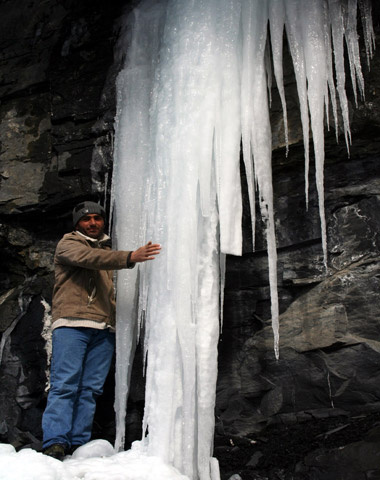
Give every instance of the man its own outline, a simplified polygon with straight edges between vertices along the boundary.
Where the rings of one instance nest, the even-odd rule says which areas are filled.
[[[113,276],[113,269],[133,268],[135,263],[153,260],[160,251],[160,245],[150,242],[134,251],[117,251],[111,250],[109,237],[104,234],[105,212],[101,206],[93,202],[86,201],[79,204],[73,209],[73,219],[74,231],[65,235],[57,245],[54,261],[55,265],[55,282],[53,294],[52,319],[52,351],[50,387],[47,404],[42,421],[44,454],[62,460],[64,456],[90,440],[92,426],[96,405],[96,399],[102,392],[104,383],[110,367],[114,350],[115,336],[115,306]]]

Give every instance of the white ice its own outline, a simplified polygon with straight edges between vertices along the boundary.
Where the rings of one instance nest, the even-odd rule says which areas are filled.
[[[347,49],[354,91],[364,92],[356,30],[357,0],[189,0],[143,0],[128,19],[118,51],[127,57],[117,83],[118,101],[116,125],[113,195],[116,246],[122,248],[152,240],[162,244],[163,250],[158,259],[133,273],[123,272],[118,275],[118,346],[117,449],[123,445],[125,405],[128,389],[128,370],[139,331],[136,325],[143,327],[146,359],[146,402],[143,430],[149,432],[147,451],[174,466],[193,480],[216,480],[219,476],[216,460],[211,457],[214,422],[215,389],[217,374],[217,352],[225,254],[242,255],[240,164],[241,145],[248,182],[253,227],[256,200],[266,227],[274,352],[279,359],[279,315],[277,285],[277,259],[271,161],[270,88],[272,79],[268,51],[272,51],[273,67],[284,114],[284,142],[288,143],[287,113],[282,64],[284,30],[288,41],[296,79],[305,148],[305,188],[307,209],[309,184],[309,135],[313,139],[323,255],[327,267],[327,250],[324,196],[324,127],[329,124],[330,108],[336,130],[340,111],[347,148],[350,142],[348,103],[345,92],[344,43]],[[373,44],[369,2],[361,2],[367,57],[371,56]]]

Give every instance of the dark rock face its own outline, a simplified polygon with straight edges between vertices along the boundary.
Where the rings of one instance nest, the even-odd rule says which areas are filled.
[[[226,437],[216,436],[214,453],[219,460],[222,472],[222,480],[279,480],[342,480],[377,479],[379,472],[379,429],[380,412],[368,415],[327,417],[323,419],[316,419],[290,424],[278,424],[270,426],[258,433],[247,437],[233,436]]]
[[[356,442],[339,449],[333,449],[328,452],[322,450],[318,450],[306,456],[303,464],[298,467],[299,472],[307,473],[311,479],[316,480],[321,479],[330,480],[339,480],[341,479],[354,480],[370,478],[374,479],[379,478],[379,456],[380,426],[371,430],[369,435],[361,442]]]
[[[18,446],[25,444],[35,444],[41,437],[41,415],[44,407],[47,366],[49,355],[49,336],[47,332],[53,282],[53,258],[55,246],[61,235],[71,229],[70,210],[78,201],[90,197],[104,199],[108,189],[107,176],[112,156],[112,127],[115,108],[114,93],[114,81],[118,66],[114,59],[114,49],[119,27],[118,18],[131,2],[113,1],[112,8],[103,1],[50,0],[45,2],[17,0],[13,2],[0,1],[1,40],[0,45],[0,133],[1,139],[0,168],[0,323],[2,360],[0,366],[0,441],[11,442]]]
[[[1,435],[6,437],[16,446],[35,442],[34,434],[41,438],[41,409],[43,403],[46,380],[46,361],[47,353],[45,349],[45,341],[41,330],[42,322],[45,312],[42,298],[36,297],[24,297],[25,304],[25,312],[21,312],[5,344],[2,357],[1,377],[2,389],[0,394],[1,416]]]
[[[379,196],[375,185],[379,183],[379,170],[375,168],[376,156],[369,156],[364,160],[352,153],[349,169],[347,162],[326,166],[327,211],[329,260],[327,273],[324,268],[320,241],[318,237],[319,219],[312,204],[309,209],[308,225],[302,213],[292,217],[294,228],[290,232],[285,226],[288,205],[282,206],[283,196],[277,195],[279,251],[278,273],[281,314],[280,327],[280,360],[275,362],[273,350],[273,337],[270,324],[266,254],[257,253],[229,259],[225,298],[225,315],[221,346],[218,403],[222,427],[233,434],[253,432],[269,419],[286,421],[323,409],[331,410],[340,409],[351,411],[363,407],[378,408],[380,399],[379,380],[379,300]],[[297,173],[293,171],[276,177],[282,184],[286,182],[303,187],[297,180]],[[304,195],[298,190],[285,187],[290,192],[288,206]],[[339,185],[331,185],[335,176],[333,170],[343,170],[345,174]],[[292,238],[298,230],[301,241],[296,245]],[[362,173],[368,167],[368,178]]]
[[[328,263],[326,271],[323,261],[318,205],[312,164],[310,172],[309,209],[305,208],[303,149],[294,78],[289,64],[285,65],[291,142],[289,156],[285,155],[282,114],[277,91],[273,89],[272,121],[273,129],[273,166],[278,254],[278,272],[280,307],[280,361],[275,361],[270,320],[270,297],[263,225],[257,220],[256,251],[251,253],[250,216],[246,201],[243,222],[245,232],[243,257],[228,257],[217,397],[217,435],[240,436],[255,434],[269,424],[291,425],[297,422],[380,410],[380,167],[380,98],[379,94],[380,56],[377,51],[369,71],[363,63],[367,97],[356,108],[351,98],[352,140],[349,157],[342,137],[336,144],[335,133],[326,133],[325,195],[328,236]],[[111,5],[99,0],[48,0],[44,2],[16,0],[0,2],[0,264],[0,323],[2,360],[0,366],[0,442],[37,445],[41,437],[40,420],[44,405],[49,354],[48,329],[53,277],[52,263],[55,245],[61,235],[71,228],[69,212],[75,203],[89,197],[104,200],[109,193],[115,101],[114,82],[119,66],[113,56],[122,12],[135,2],[116,0]],[[310,478],[318,478],[316,471],[327,471],[318,453],[306,457],[302,468]],[[112,420],[106,417],[106,432],[97,422],[95,434],[112,440]],[[141,390],[139,386],[132,410],[140,422]],[[375,29],[379,40],[379,6],[373,2]],[[113,402],[111,381],[110,398],[101,400],[108,408]]]

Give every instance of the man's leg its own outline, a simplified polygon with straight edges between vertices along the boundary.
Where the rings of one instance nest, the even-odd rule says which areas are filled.
[[[52,345],[51,375],[50,380],[51,384],[46,408],[42,418],[43,440],[43,448],[45,449],[54,444],[61,444],[66,448],[70,447],[70,434],[72,427],[73,413],[73,409],[82,374],[83,364],[90,336],[90,329],[82,328],[61,327],[53,330]]]
[[[92,329],[91,341],[89,342],[83,368],[81,380],[78,391],[77,399],[74,408],[71,434],[70,435],[70,442],[72,446],[77,446],[88,442],[91,438],[92,425],[96,407],[96,399],[103,391],[104,384],[111,365],[114,350],[115,340],[115,334],[109,331],[109,329],[101,330]]]

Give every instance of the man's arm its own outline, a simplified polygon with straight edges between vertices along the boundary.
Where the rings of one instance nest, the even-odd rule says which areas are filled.
[[[152,260],[156,258],[154,257],[159,254],[162,247],[158,244],[153,244],[150,240],[147,244],[139,248],[135,251],[132,252],[130,256],[130,263],[144,262],[148,260]]]
[[[56,261],[61,264],[90,269],[97,270],[115,270],[133,267],[135,263],[154,259],[156,255],[160,253],[161,246],[150,242],[133,252],[117,250],[106,250],[98,248],[92,248],[74,238],[65,238],[59,242],[56,252]]]
[[[57,262],[66,265],[94,270],[111,270],[128,268],[127,263],[128,257],[131,252],[127,251],[120,251],[97,248],[93,248],[81,242],[74,238],[65,238],[58,243],[55,257]]]

